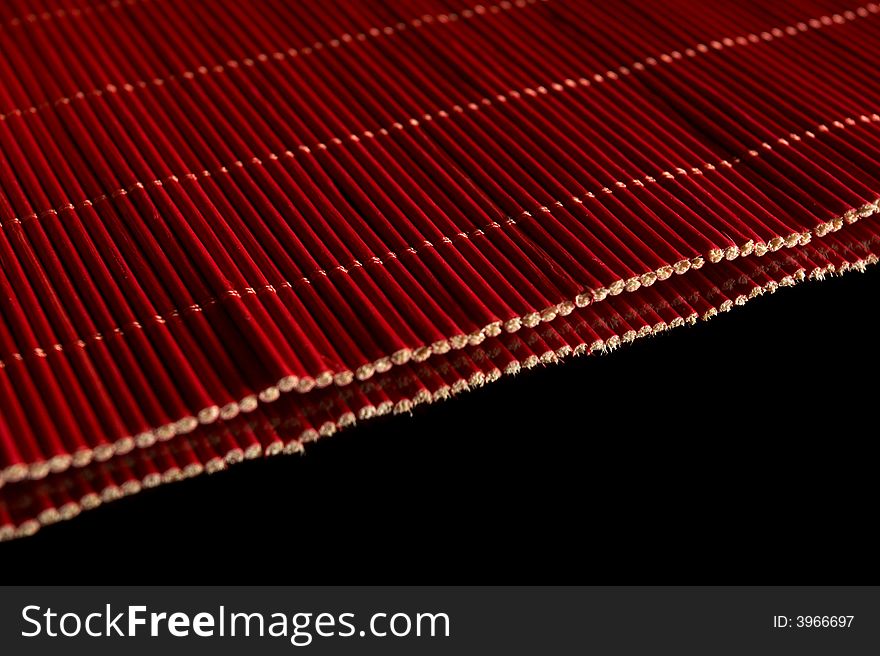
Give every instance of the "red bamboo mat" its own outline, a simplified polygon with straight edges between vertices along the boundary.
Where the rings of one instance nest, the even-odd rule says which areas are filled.
[[[880,252],[880,115],[880,6],[832,0],[595,3],[582,0],[520,0],[477,5],[437,0],[358,1],[212,0],[7,0],[0,10],[0,540],[15,537],[140,489],[223,468],[242,459],[302,450],[305,443],[380,414],[408,411],[526,368],[603,350],[715,315],[782,287],[875,263]]]

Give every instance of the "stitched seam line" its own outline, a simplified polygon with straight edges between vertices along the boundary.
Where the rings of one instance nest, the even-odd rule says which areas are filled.
[[[454,13],[426,15],[380,28],[374,28],[352,35],[348,33],[327,41],[318,41],[311,45],[268,53],[262,53],[239,60],[231,59],[223,64],[203,65],[190,70],[160,78],[115,84],[108,84],[103,87],[85,91],[81,90],[52,101],[47,101],[24,108],[16,108],[0,114],[0,120],[5,120],[9,117],[36,113],[51,107],[69,103],[74,100],[83,100],[88,97],[99,97],[106,93],[118,93],[120,89],[130,93],[138,88],[145,89],[151,86],[161,86],[168,82],[178,81],[182,79],[192,80],[201,75],[221,74],[228,68],[250,67],[274,59],[279,61],[300,56],[309,56],[319,51],[329,48],[337,48],[344,44],[392,35],[410,28],[417,29],[435,22],[443,24],[452,23],[462,18],[469,19],[491,13],[525,7],[550,0],[516,0],[512,2],[504,1],[488,7],[480,5]],[[127,0],[127,4],[133,4],[139,0]],[[32,15],[41,19],[42,15]]]
[[[294,281],[284,280],[274,283],[227,290],[220,295],[206,298],[183,308],[176,308],[166,313],[108,328],[104,331],[65,342],[13,353],[0,360],[0,369],[12,361],[22,361],[30,355],[46,358],[51,351],[63,351],[72,347],[86,348],[89,342],[101,341],[110,333],[121,335],[136,329],[142,330],[145,322],[164,323],[185,313],[199,312],[221,301],[223,297],[238,297],[268,292],[277,294],[278,290],[313,284],[309,276],[302,276]],[[681,167],[652,176],[616,181],[596,192],[587,192],[584,197],[594,198],[602,194],[612,194],[631,186],[644,187],[646,183],[657,183],[659,178],[673,179],[689,175],[702,175],[704,171],[714,171],[720,168],[730,168],[748,159],[760,157],[762,152],[775,149],[772,144],[765,142],[757,146],[763,150],[752,149],[736,157],[686,168]],[[656,279],[664,280],[673,273],[682,274],[701,265],[699,257],[681,261],[654,271],[650,271],[628,280],[618,280],[607,287],[585,292],[598,301],[609,295],[615,295],[622,286],[624,291],[633,291],[642,285],[651,285]],[[795,246],[810,238],[804,235],[793,234],[785,237],[776,236],[763,244],[750,243],[711,251],[703,256],[713,263],[725,258],[732,259],[737,255],[749,255],[753,249],[759,256],[768,251],[778,250],[780,238],[786,246]],[[145,183],[138,182],[115,193],[41,212],[0,222],[0,229],[11,223],[19,224],[53,214],[60,217],[61,212],[86,208],[110,198],[128,194],[137,189],[145,190]],[[535,219],[533,212],[553,213],[550,207],[543,206],[532,210],[524,210],[515,217],[508,217],[501,223],[494,221],[479,228],[441,237],[439,242],[452,243],[457,239],[471,239],[490,230],[516,226],[524,220]],[[408,246],[396,252],[388,251],[381,257],[374,255],[366,260],[367,264],[385,265],[388,260],[400,259],[404,253],[416,255],[425,249],[435,247],[431,241],[425,241],[416,246]],[[869,116],[864,114],[855,119],[851,117],[830,122],[831,127],[841,129],[861,123],[880,123],[880,115],[875,113]],[[816,133],[809,130],[799,135],[795,133],[776,140],[778,145],[790,147],[792,141],[801,141],[803,137],[816,138]],[[188,173],[183,176],[197,181],[201,177],[210,177],[215,174],[229,174],[229,168],[222,167],[215,172]],[[350,269],[365,266],[361,261],[355,260],[345,266],[341,263],[328,268],[348,275]],[[560,208],[583,203],[581,197],[574,196],[564,200],[555,200],[554,205]],[[170,182],[179,183],[179,176],[173,175],[147,184],[161,187]],[[255,157],[248,162],[237,161],[231,166],[264,165],[263,161]],[[328,276],[328,269],[315,269],[310,275]],[[816,132],[830,132],[829,124],[822,124],[816,127]],[[292,151],[285,151],[281,156],[296,157]],[[278,155],[270,154],[268,159],[278,159]],[[329,373],[336,376],[346,372]]]
[[[240,60],[229,59],[225,64],[203,65],[192,70],[159,78],[107,85],[87,91],[78,91],[71,95],[33,105],[25,108],[16,108],[0,114],[0,120],[5,120],[9,117],[36,113],[54,106],[92,97],[99,97],[105,93],[118,93],[120,89],[130,93],[138,88],[143,89],[181,80],[194,80],[200,75],[219,74],[230,68],[249,67],[266,62],[270,59],[282,60],[303,55],[308,56],[327,47],[334,48],[354,40],[365,41],[370,37],[390,36],[407,28],[407,23],[399,22],[393,26],[389,25],[382,28],[372,28],[365,33],[345,34],[325,42],[320,41],[310,46],[260,54]],[[598,73],[593,75],[593,79],[600,83],[607,79],[616,80],[631,73],[631,69],[642,71],[648,66],[657,66],[660,62],[670,64],[685,57],[694,57],[716,50],[770,41],[837,24],[844,24],[880,11],[880,5],[872,2],[840,14],[831,14],[758,33],[749,33],[698,44],[684,49],[683,55],[679,49],[634,63],[629,67],[622,65],[615,70],[609,70],[603,75]],[[517,0],[513,2],[501,2],[487,8],[481,5],[455,13],[428,15],[410,20],[409,25],[415,28],[435,22],[446,23],[505,10],[524,7],[549,0]],[[581,83],[589,84],[589,80],[580,77]]]
[[[6,21],[10,27],[20,27],[29,23],[35,23],[39,21],[49,21],[57,19],[64,19],[69,17],[78,18],[110,9],[117,9],[125,5],[131,6],[147,0],[111,0],[107,2],[91,5],[80,8],[76,7],[69,9],[60,8],[52,11],[46,11],[39,13],[30,13],[20,17],[15,17]],[[0,29],[4,29],[1,25]]]

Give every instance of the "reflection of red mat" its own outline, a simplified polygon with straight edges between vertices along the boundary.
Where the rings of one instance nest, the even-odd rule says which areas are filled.
[[[838,3],[633,3],[617,6],[568,0],[524,0],[464,8],[444,1],[291,3],[275,0],[246,5],[230,0],[51,1],[43,14],[23,0],[0,6],[0,221],[0,538],[15,537],[114,498],[259,455],[300,451],[306,442],[379,414],[409,410],[531,366],[609,348],[728,310],[782,286],[872,264],[880,252],[877,214],[880,191],[879,6]]]

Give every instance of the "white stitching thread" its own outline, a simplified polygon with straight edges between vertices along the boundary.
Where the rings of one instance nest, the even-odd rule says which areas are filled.
[[[419,28],[426,24],[436,22],[444,24],[463,18],[467,19],[501,10],[508,11],[514,8],[521,8],[550,0],[517,0],[510,2],[504,1],[486,8],[482,4],[460,12],[435,15],[425,15],[420,18],[411,19],[408,23],[400,22],[380,28],[371,28],[364,33],[344,34],[327,42],[317,41],[313,45],[268,53],[262,53],[240,60],[229,60],[223,64],[203,66],[177,74],[172,74],[165,77],[118,84],[111,84],[87,91],[78,91],[72,95],[41,103],[25,108],[16,108],[0,114],[0,122],[10,117],[33,113],[76,100],[83,100],[89,97],[101,97],[105,92],[118,93],[120,89],[129,93],[138,88],[144,89],[151,85],[158,86],[180,79],[193,80],[199,75],[219,74],[224,73],[227,68],[237,68],[241,66],[254,66],[256,62],[266,62],[271,58],[277,60],[311,55],[315,52],[323,49],[340,47],[342,43],[349,43],[353,40],[366,41],[368,37],[373,38],[392,35],[410,28]],[[127,0],[130,5],[140,0]]]
[[[824,16],[783,28],[774,28],[768,32],[763,32],[759,35],[752,33],[745,37],[727,38],[710,42],[711,47],[715,49],[737,45],[745,45],[762,40],[768,41],[812,28],[816,29],[836,23],[840,24],[861,17],[880,12],[880,5],[870,3],[855,10],[845,12],[842,16],[838,14]],[[56,209],[48,209],[37,214],[33,213],[20,218],[14,217],[0,223],[0,229],[7,223],[15,223],[37,217],[42,218],[50,214],[57,214],[64,210],[88,207],[95,203],[107,200],[108,194],[102,194],[95,198],[79,202],[76,206],[72,203],[68,203]],[[525,88],[520,91],[509,91],[507,95],[499,93],[494,97],[500,102],[506,102],[508,97],[517,99],[523,96],[535,97],[548,94],[548,88],[542,85],[535,88]],[[570,78],[566,79],[561,83],[550,83],[550,90],[563,93],[567,87],[592,86],[589,79],[582,77],[576,81]],[[454,104],[452,111],[462,113],[467,109],[471,111],[478,111],[481,105],[492,105],[492,99],[485,97],[476,102],[471,102],[464,106]],[[260,158],[254,156],[246,163],[240,160],[219,168],[212,174],[229,174],[228,167],[243,167],[247,164],[262,165]],[[144,189],[144,182],[137,182],[128,187],[115,189],[108,196],[115,198],[129,193],[137,189]],[[392,128],[402,130],[409,126],[419,127],[419,119],[411,118],[402,122],[392,123]],[[540,0],[518,0],[514,3],[504,2],[497,5],[503,9],[508,9],[514,6],[522,7]],[[0,121],[15,113],[20,114],[24,112],[35,113],[41,106],[48,106],[48,102],[42,105],[31,107],[25,110],[16,109],[5,115],[0,113]],[[619,76],[613,71],[609,71],[603,76],[597,73],[592,77],[595,82],[600,83],[607,79],[618,80]],[[660,61],[670,63],[682,57],[681,52],[674,51],[659,56]],[[697,52],[706,53],[710,48],[704,44],[698,44],[695,49],[689,48],[684,51],[687,56],[696,56]],[[350,133],[346,138],[358,142],[361,137],[372,138],[376,135],[370,129],[359,134]],[[164,182],[179,182],[177,175],[171,175],[164,178],[146,182],[155,186],[162,186]],[[198,173],[187,172],[181,175],[197,181],[199,177],[210,177],[212,172],[204,170]],[[479,5],[472,10],[465,10],[461,13],[469,16],[484,14],[487,10]],[[428,23],[436,20],[443,22],[439,16],[424,16],[417,24]],[[296,147],[304,153],[311,154],[311,148],[302,144]],[[650,65],[656,65],[659,61],[652,56],[643,61]],[[440,110],[435,113],[442,118],[449,118],[449,112]],[[611,184],[621,188],[626,188],[626,182],[618,180]],[[316,143],[312,147],[326,150],[328,147],[326,143]],[[619,70],[622,75],[628,75],[631,71],[622,65]],[[632,67],[637,70],[644,70],[644,64],[636,62]],[[268,153],[266,159],[278,159],[279,155],[275,153]],[[664,177],[675,177],[671,171],[664,171],[660,175]],[[115,93],[118,87],[108,84],[106,90]],[[642,180],[634,179],[630,182],[637,186],[643,186]],[[422,118],[427,121],[435,119],[431,114],[424,114]],[[175,79],[172,75],[164,80],[158,79],[153,83],[163,84],[165,80]],[[85,92],[79,92],[73,97],[81,99],[86,97]],[[722,159],[718,164],[722,166],[731,166],[730,162]],[[56,103],[69,103],[71,98],[61,98]],[[342,140],[334,137],[330,143],[340,145]],[[295,157],[291,151],[287,150],[281,155],[289,157]],[[387,128],[382,128],[377,131],[384,136],[388,134]],[[318,269],[314,273],[318,275],[327,275],[326,271]],[[711,171],[713,166],[707,163],[700,166]],[[206,67],[200,67],[198,71],[205,74],[209,71]],[[827,126],[821,124],[817,129],[827,132]],[[99,89],[88,93],[102,95],[103,91]],[[687,170],[679,168],[677,173],[687,175]],[[468,237],[468,233],[458,233],[452,236]],[[143,87],[147,87],[147,82],[141,81],[136,85]],[[650,176],[645,176],[644,180],[650,182],[656,181]],[[397,30],[405,29],[404,23],[398,23]],[[690,172],[699,173],[699,167],[692,167]],[[341,264],[332,267],[346,272]],[[784,139],[778,139],[780,145],[788,145]],[[257,56],[257,60],[264,61],[268,56]],[[404,252],[414,252],[413,247],[407,247]],[[605,193],[612,193],[607,187],[600,190]],[[484,226],[487,228],[498,227],[495,223]],[[854,124],[854,119],[846,118],[847,123]],[[814,137],[813,133],[806,131],[805,136]],[[550,211],[543,207],[532,211]],[[356,261],[349,266],[363,266]],[[389,252],[386,256],[397,257],[395,253]],[[530,216],[527,210],[519,216]],[[232,59],[229,63],[238,66],[237,62]],[[791,138],[798,141],[797,136],[792,133]],[[576,197],[571,197],[576,203],[581,201]],[[859,120],[868,121],[863,114]],[[493,13],[495,5],[487,9]],[[191,78],[194,76],[190,73],[183,76]],[[877,114],[873,114],[870,120],[875,120]],[[770,148],[765,142],[761,147]],[[441,241],[451,240],[448,236]],[[443,16],[457,16],[455,13]],[[749,151],[748,155],[753,156],[753,151]],[[556,205],[561,205],[560,201],[556,200]],[[138,0],[125,0],[132,3]],[[430,242],[421,245],[431,246]],[[471,234],[479,234],[478,230]],[[508,224],[514,220],[508,219]]]
[[[45,11],[38,14],[32,13],[7,20],[7,24],[11,27],[20,27],[28,23],[35,23],[39,21],[48,21],[56,19],[63,19],[69,17],[78,18],[82,16],[110,9],[117,9],[124,5],[131,6],[147,0],[111,0],[108,2],[91,5],[79,8],[76,7],[69,9],[60,8],[52,11]],[[0,29],[4,29],[1,24]]]
[[[219,295],[161,315],[155,315],[146,319],[161,324],[184,313],[199,312],[221,301],[224,296],[239,297],[263,292],[278,293],[278,289],[293,288],[298,284],[312,285],[310,277],[304,276],[294,281],[285,280],[277,283],[227,290]],[[666,171],[654,176],[615,182],[603,188],[598,193],[612,194],[618,189],[626,189],[628,185],[643,186],[647,183],[657,183],[659,177],[671,179],[685,175],[702,175],[704,171],[715,171],[718,167],[731,168],[745,159],[759,157],[762,151],[751,149],[740,157],[704,163],[697,166]],[[534,218],[533,212],[553,213],[548,206],[530,210],[524,210],[514,218],[508,216],[502,223],[493,222],[467,232],[463,231],[439,239],[443,243],[452,243],[455,238],[470,239],[476,236],[484,236],[486,231],[517,225],[519,220]],[[74,345],[85,349],[89,341],[102,341],[105,335],[99,332],[66,344],[57,343],[47,347],[37,347],[25,353],[47,358],[47,351],[61,351]],[[0,228],[4,228],[6,224],[38,219],[48,215],[90,206],[109,198],[104,194],[92,200],[83,201],[77,205],[67,204],[57,210],[53,209],[0,223]],[[366,263],[384,265],[391,259],[400,259],[403,253],[415,255],[424,249],[435,247],[431,241],[425,241],[417,246],[409,246],[397,252],[389,251],[381,258],[374,255]],[[857,120],[850,117],[830,122],[830,127],[841,129],[861,123],[880,123],[880,114],[860,115]],[[776,140],[778,146],[791,147],[790,141],[801,141],[803,137],[816,139],[816,132],[830,132],[829,124],[820,124],[815,131],[808,130],[799,135],[795,133]],[[770,250],[776,250],[783,245],[791,247],[804,242],[778,237],[780,245],[753,245],[759,256]],[[706,255],[710,261],[717,262],[724,258],[733,259],[742,250],[732,246],[733,251],[717,249]],[[144,329],[140,321],[134,320],[108,330],[120,336],[133,329]],[[347,266],[340,264],[330,267],[329,270],[348,274],[350,269],[365,266],[361,261],[355,260]],[[127,188],[117,190],[109,195],[115,197],[126,195],[136,189],[145,189],[145,185],[139,182]],[[25,356],[20,352],[7,355],[6,360],[0,359],[0,368],[5,367],[10,360],[23,361]],[[573,196],[564,201],[556,200],[553,206],[564,207],[572,203],[583,204],[582,198]],[[595,301],[615,292],[613,284],[610,288],[593,291]],[[177,175],[147,183],[162,187],[165,182],[180,182]],[[246,163],[238,161],[229,166],[262,165],[263,161],[255,157]],[[212,172],[204,171],[198,174],[188,173],[183,176],[196,180],[200,177],[210,177]],[[311,275],[329,276],[327,269],[316,269]],[[773,144],[765,142],[759,146],[764,150],[773,150]],[[816,232],[820,237],[830,231],[821,227]],[[222,167],[213,173],[229,173],[228,167]],[[285,151],[284,156],[295,157],[293,151]],[[307,146],[301,146],[300,151],[311,153]],[[596,194],[588,191],[586,197],[595,198]],[[269,159],[278,159],[276,155],[270,154]],[[689,267],[674,272],[684,273]],[[627,285],[629,281],[620,281],[620,285]]]
[[[710,41],[711,46],[716,49],[772,39],[805,31],[811,27],[815,29],[880,12],[880,5],[870,3],[853,11],[844,12],[843,16],[836,14],[808,20],[809,24],[803,22],[783,28],[774,28],[768,32],[762,32],[760,36],[753,33],[747,37],[725,38],[720,41]],[[48,209],[37,214],[33,213],[20,218],[14,217],[0,223],[0,229],[7,223],[13,223],[58,213],[64,210],[88,207],[95,203],[107,200],[108,194],[102,194],[95,198],[79,202],[75,207],[73,203],[68,203],[56,209]],[[205,170],[198,173],[185,173],[181,176],[196,180],[200,177],[209,177],[214,174],[229,174],[228,167],[243,167],[247,164],[262,165],[260,158],[254,156],[246,163],[241,160],[235,161],[212,172]],[[500,102],[506,102],[508,97],[517,99],[524,95],[532,98],[549,93],[548,87],[542,85],[535,88],[525,88],[520,91],[509,91],[507,95],[499,93],[494,98]],[[589,79],[582,77],[576,81],[570,78],[548,85],[553,92],[563,92],[568,88],[580,86],[588,87],[592,85]],[[452,111],[462,113],[467,109],[471,111],[478,111],[481,105],[492,105],[492,99],[485,97],[476,102],[471,102],[464,106],[454,104]],[[108,196],[115,198],[138,189],[143,189],[145,183],[137,182],[128,187],[115,189]],[[392,123],[392,128],[402,130],[410,126],[419,127],[419,119],[411,118],[402,122]],[[350,133],[346,138],[356,142],[363,138],[374,138],[375,134],[370,129],[358,134]],[[598,73],[593,76],[594,81],[600,83],[607,79],[618,80],[619,76],[613,71],[608,71],[604,77]],[[164,182],[179,182],[177,175],[171,175],[164,178],[146,182],[155,186],[162,186]],[[660,61],[668,63],[681,58],[681,54],[676,50],[669,54],[660,55]],[[700,43],[695,50],[690,48],[685,50],[686,55],[695,57],[697,51],[704,53],[709,51],[709,47]],[[22,110],[14,110],[6,115],[0,114],[0,120],[13,113],[36,112],[42,106],[37,106]],[[514,3],[499,3],[508,6],[525,6],[539,0],[519,0]],[[312,152],[310,147],[303,144],[296,147],[308,155]],[[450,116],[446,110],[436,111],[437,117],[446,118]],[[317,143],[311,147],[326,150],[329,146],[325,143]],[[656,65],[658,60],[650,56],[644,61],[650,65]],[[631,66],[637,70],[644,70],[644,64],[637,62]],[[611,185],[626,188],[626,181],[616,181]],[[631,71],[622,65],[619,69],[622,75],[628,75]],[[280,155],[270,152],[265,158],[277,160]],[[337,146],[342,143],[341,138],[334,138],[329,141]],[[675,177],[671,171],[664,171],[660,175],[664,177]],[[117,87],[111,84],[105,88],[109,91],[116,93]],[[632,185],[643,186],[642,180],[632,179]],[[435,119],[431,114],[424,114],[422,118],[427,121]],[[385,128],[381,128],[377,131],[384,136],[390,132]],[[730,162],[722,159],[718,164],[722,166],[730,166]],[[62,98],[55,103],[69,103],[71,98]],[[295,157],[291,151],[287,150],[281,155],[289,157]],[[78,91],[74,98],[84,98],[86,94]],[[712,170],[712,165],[707,163],[700,166],[708,170]],[[827,131],[827,126],[821,125],[816,128],[821,131]],[[316,270],[317,275],[327,275],[325,270]],[[680,168],[676,171],[680,174],[687,174],[687,170]],[[147,87],[147,82],[142,81],[135,83],[143,87]],[[645,176],[644,180],[650,182],[656,181],[650,176]],[[99,89],[89,93],[102,95],[103,91]],[[699,167],[692,167],[690,172],[699,173]],[[474,9],[469,15],[485,13]],[[199,72],[207,73],[208,69],[200,66]],[[780,145],[788,145],[784,139],[778,139]],[[816,136],[807,130],[804,135],[811,137]],[[853,124],[854,119],[847,118],[846,123]],[[600,191],[607,193],[612,193],[607,187]],[[533,211],[547,211],[547,208],[537,208]],[[333,268],[345,270],[342,265],[337,265]],[[355,262],[350,266],[361,266],[360,262]],[[426,16],[421,21],[428,22],[430,17]],[[863,121],[869,120],[863,115],[859,119]],[[468,236],[465,232],[453,236]],[[870,120],[875,120],[877,114],[873,114]],[[571,198],[576,202],[580,202],[576,196]],[[791,138],[797,140],[797,136],[792,133]],[[393,253],[388,253],[392,258],[397,256]],[[521,216],[529,215],[526,210]],[[491,223],[488,227],[498,227]],[[403,250],[413,251],[411,247]],[[764,142],[763,147],[770,147]],[[160,85],[165,80],[159,80]]]
[[[278,51],[270,54],[262,53],[240,60],[229,60],[224,64],[209,66],[200,66],[193,70],[162,78],[117,84],[109,84],[102,88],[76,92],[70,96],[24,108],[17,108],[0,114],[0,120],[5,120],[9,117],[33,113],[74,100],[83,100],[89,96],[100,97],[106,92],[118,93],[120,88],[127,92],[133,92],[137,88],[146,88],[150,85],[160,86],[180,78],[194,80],[199,75],[224,72],[226,68],[255,65],[256,61],[265,62],[272,58],[278,60],[311,54],[326,47],[337,47],[354,39],[364,41],[369,37],[377,38],[383,35],[388,36],[407,29],[407,23],[400,22],[380,28],[372,28],[365,33],[359,33],[354,36],[346,34],[326,42],[317,42],[311,46]],[[835,24],[842,24],[866,17],[872,13],[880,13],[880,5],[872,2],[841,14],[830,14],[767,31],[714,40],[707,45],[703,43],[684,49],[684,56],[695,57],[699,53],[707,53],[712,49],[718,50],[790,36],[813,29],[817,30]],[[512,2],[504,1],[486,8],[481,5],[455,13],[428,15],[410,20],[409,25],[415,28],[434,22],[444,23],[514,8],[520,8],[550,0],[516,0]],[[682,51],[676,50],[632,64],[630,68],[622,64],[617,70],[610,70],[603,74],[594,74],[593,78],[598,84],[607,79],[616,80],[631,73],[631,68],[639,71],[662,62],[669,63],[683,58]],[[581,84],[590,83],[584,78],[580,78]],[[139,0],[125,0],[130,4]]]

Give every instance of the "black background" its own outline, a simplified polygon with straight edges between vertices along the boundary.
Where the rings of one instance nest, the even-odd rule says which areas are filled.
[[[583,358],[526,372],[408,416],[383,418],[311,445],[306,454],[245,463],[228,471],[150,490],[40,531],[35,537],[0,545],[4,583],[196,582],[201,583],[706,583],[877,583],[874,528],[877,513],[876,441],[878,401],[875,377],[880,359],[874,308],[880,286],[880,270],[780,290],[706,323],[640,341],[606,356]]]

